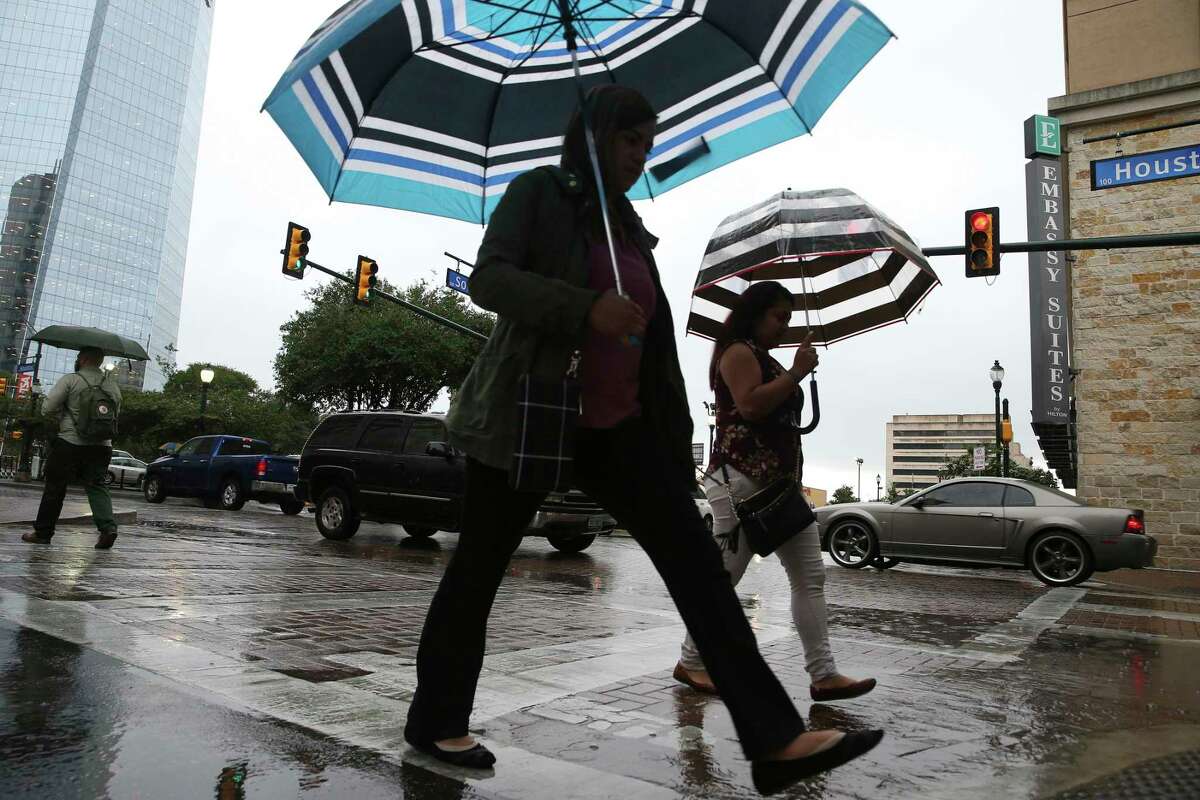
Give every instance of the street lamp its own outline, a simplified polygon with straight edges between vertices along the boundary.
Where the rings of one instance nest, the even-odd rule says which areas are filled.
[[[856,459],[857,469],[857,497],[860,501],[862,496],[861,489],[861,468],[864,461],[861,457]]]
[[[877,488],[877,496],[876,500],[879,501],[881,500],[881,475],[877,474],[876,478]]]
[[[997,359],[989,372],[995,395],[995,433],[997,458],[999,462],[1003,457],[1003,451],[1001,421],[1001,408],[1000,393],[1005,372]],[[1001,465],[1000,474],[1004,472],[1004,465]]]
[[[710,434],[709,447],[710,457],[711,459],[711,453],[714,443],[715,428],[717,408],[715,403],[703,402],[706,412]]]
[[[215,376],[215,372],[209,368],[205,368],[200,371],[201,387],[200,414],[200,430],[201,434],[205,433],[204,415],[207,404],[208,389]]]

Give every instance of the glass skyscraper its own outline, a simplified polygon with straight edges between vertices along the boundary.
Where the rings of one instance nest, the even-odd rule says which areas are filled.
[[[50,324],[94,326],[119,333],[145,344],[153,360],[118,372],[125,381],[149,389],[160,388],[164,377],[153,357],[169,359],[178,332],[183,276],[214,0],[3,0],[0,4],[0,212],[5,214],[0,231],[0,374],[33,357],[36,347],[29,337]],[[73,367],[74,352],[46,348],[39,375],[46,387]]]

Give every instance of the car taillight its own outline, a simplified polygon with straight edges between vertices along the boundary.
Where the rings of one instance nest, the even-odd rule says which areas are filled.
[[[1145,534],[1145,526],[1142,518],[1138,515],[1130,514],[1127,518],[1125,525],[1124,532],[1136,534]]]
[[[258,477],[265,477],[267,473],[267,467],[268,463],[266,459],[262,458],[257,464],[256,473]]]

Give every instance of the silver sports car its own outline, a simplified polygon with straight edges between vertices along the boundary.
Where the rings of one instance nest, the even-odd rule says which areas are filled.
[[[901,562],[934,563],[968,566],[1028,567],[1042,582],[1052,586],[1070,586],[1088,579],[1096,571],[1152,566],[1158,542],[1146,533],[1143,510],[1093,507],[1077,498],[1032,482],[1011,479],[979,477],[948,480],[893,504],[877,502],[830,505],[815,510],[822,534],[822,546],[839,565],[852,569],[870,565],[884,569]]]

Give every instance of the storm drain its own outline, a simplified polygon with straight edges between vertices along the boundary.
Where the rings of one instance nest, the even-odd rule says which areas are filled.
[[[1200,798],[1200,749],[1163,757],[1147,761],[1084,785],[1056,795],[1052,800],[1176,800]]]
[[[350,678],[359,677],[370,674],[369,671],[348,667],[336,668],[301,669],[293,668],[277,668],[272,671],[314,683],[319,683],[344,680]]]

